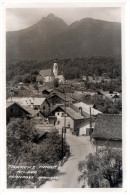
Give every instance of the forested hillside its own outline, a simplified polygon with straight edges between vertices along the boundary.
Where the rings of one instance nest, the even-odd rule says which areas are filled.
[[[120,80],[121,74],[121,60],[120,58],[108,57],[88,57],[86,58],[66,59],[60,59],[58,60],[59,74],[63,73],[65,77],[65,79],[78,79],[82,77],[83,75],[90,76],[94,75],[97,76],[101,76],[105,73],[111,78],[119,78]],[[22,60],[18,59],[16,60],[11,60],[7,62],[7,81],[19,81],[19,80],[22,75],[30,74],[37,74],[40,70],[53,67],[54,60],[43,61],[29,60]]]

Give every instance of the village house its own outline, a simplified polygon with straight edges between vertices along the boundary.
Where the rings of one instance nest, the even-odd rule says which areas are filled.
[[[110,147],[116,149],[121,149],[122,147],[122,115],[116,114],[99,114],[97,117],[94,128],[92,135],[93,140],[96,147],[96,149],[100,148],[104,146]]]
[[[48,89],[44,88],[46,89],[39,89],[39,94],[45,96],[43,97],[47,97],[53,89]]]
[[[96,95],[96,92],[90,91],[85,91],[84,93],[83,91],[83,95],[86,97],[88,96],[92,96]]]
[[[63,106],[57,106],[49,115],[49,120],[53,117],[55,119],[54,122],[56,128],[59,132],[61,135],[62,129],[66,127],[66,133],[71,132],[71,133],[73,132],[78,133],[78,125],[82,123],[86,118],[79,113],[81,112],[76,112],[76,111],[69,107],[66,107],[66,108]]]
[[[43,114],[39,109],[37,110],[32,108],[28,106],[21,106],[30,113],[29,117],[35,119],[33,120],[38,120],[41,121],[39,120],[44,121],[45,118]]]
[[[65,80],[64,76],[62,75],[58,75],[58,77],[57,77],[60,84],[64,84]]]
[[[79,130],[79,135],[81,135],[90,136],[92,131],[93,131],[93,130],[95,123],[95,118],[92,118],[90,122],[90,117],[88,118],[82,123],[78,126]]]
[[[115,102],[116,102],[120,100],[121,102],[122,97],[121,99],[121,94],[117,93],[112,97],[112,101]]]
[[[11,118],[27,118],[28,115],[29,117],[30,113],[28,111],[21,106],[15,102],[7,102],[6,105],[6,123],[8,124],[9,123]]]
[[[46,98],[30,97],[11,97],[13,98],[9,98],[7,101],[7,102],[12,101],[13,101],[21,105],[22,106],[28,106],[34,109],[35,110],[40,110],[43,114],[47,115],[50,109],[50,105],[48,101],[47,102]]]
[[[7,102],[6,105],[6,109],[7,115],[6,113],[7,119],[7,124],[10,120],[10,118],[23,118],[32,119],[32,118],[36,120],[36,119],[39,120],[44,121],[45,118],[43,114],[40,110],[36,110],[28,106],[24,106],[19,104],[15,102],[14,102],[10,101],[12,102]]]
[[[54,134],[58,133],[58,129],[57,131],[55,127],[53,124],[46,123],[45,122],[37,124],[36,123],[35,128],[34,126],[36,136],[34,141],[37,142],[41,141],[43,139],[47,137],[45,136],[49,133],[56,133]]]
[[[98,110],[93,108],[93,105],[89,105],[84,103],[85,102],[77,102],[79,103],[75,103],[74,106],[78,108],[82,113],[84,116],[86,114],[90,116],[90,108],[91,110],[91,115],[93,116],[95,116],[102,113]]]
[[[75,100],[73,98],[65,96],[65,94],[53,94],[47,98],[48,102],[49,102],[51,107],[55,106],[56,104],[60,105],[64,105],[66,102],[66,105],[69,105],[75,102]]]
[[[58,89],[54,89],[43,86],[41,86],[40,88],[39,86],[38,92],[39,90],[38,94],[41,95],[43,96],[41,97],[47,97],[55,94],[59,94],[60,92],[59,93]]]
[[[75,90],[73,93],[73,96],[77,98],[78,99],[82,99],[84,96],[84,92],[83,91],[79,91]]]
[[[83,75],[82,77],[82,81],[86,81],[87,80],[87,76]]]

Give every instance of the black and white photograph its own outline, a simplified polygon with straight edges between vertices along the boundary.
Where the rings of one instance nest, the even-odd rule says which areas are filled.
[[[123,140],[122,111],[122,27],[123,15],[121,10],[121,6],[94,6],[77,6],[59,6],[56,3],[49,7],[42,5],[38,7],[23,7],[6,7],[5,11],[6,75],[6,182],[7,189],[26,189],[37,188],[43,190],[46,188],[82,188],[91,189],[114,188],[119,189],[123,188],[123,148],[122,144]]]

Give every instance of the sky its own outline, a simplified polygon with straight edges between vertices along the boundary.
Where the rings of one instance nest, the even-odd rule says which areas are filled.
[[[51,13],[52,13],[56,16],[63,19],[67,24],[70,24],[76,21],[78,21],[84,18],[90,17],[89,18],[99,19],[112,22],[121,22],[121,12],[120,8],[116,7],[99,7],[93,8],[95,7],[71,7],[57,8],[59,7],[54,8],[48,7],[50,8],[7,8],[6,11],[6,31],[15,31],[26,28],[36,23],[43,17],[49,16],[47,15]]]

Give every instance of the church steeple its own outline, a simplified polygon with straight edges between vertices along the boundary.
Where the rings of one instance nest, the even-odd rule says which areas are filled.
[[[57,58],[54,62],[53,69],[54,77],[57,78],[58,76],[58,67]]]

